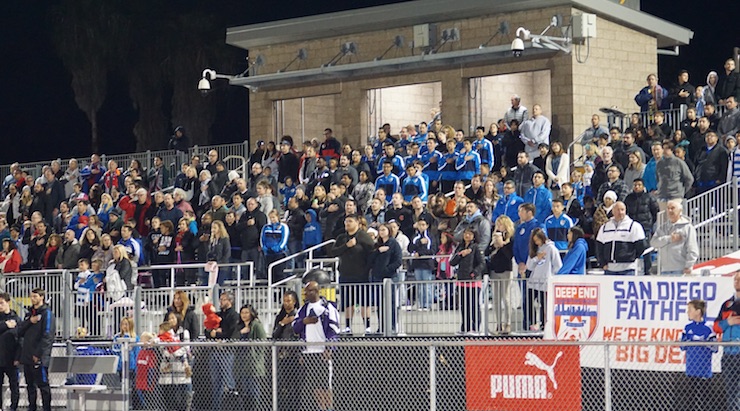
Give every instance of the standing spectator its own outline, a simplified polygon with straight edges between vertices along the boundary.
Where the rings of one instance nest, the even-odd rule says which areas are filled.
[[[705,136],[705,147],[697,157],[697,164],[695,174],[696,194],[700,194],[722,184],[726,181],[728,165],[728,154],[724,147],[718,144],[718,135],[713,131],[709,131]]]
[[[503,195],[498,201],[493,211],[492,221],[496,221],[500,216],[504,215],[510,218],[513,222],[517,222],[519,220],[518,211],[519,206],[524,203],[524,200],[516,194],[517,191],[515,182],[511,180],[507,180],[503,186]]]
[[[656,75],[651,73],[647,77],[647,86],[641,89],[634,99],[636,103],[640,108],[642,112],[656,112],[656,111],[668,108],[668,92],[658,84],[658,79]]]
[[[90,163],[81,170],[79,175],[82,181],[82,191],[87,194],[93,185],[101,182],[106,170],[106,168],[102,165],[100,157],[98,154],[92,154],[91,157]]]
[[[622,202],[616,202],[613,208],[613,217],[605,224],[600,227],[596,239],[596,256],[600,267],[604,269],[605,275],[635,275],[636,261],[642,254],[645,248],[645,234],[641,225],[626,215],[626,205]]]
[[[306,222],[305,212],[299,207],[297,198],[293,197],[288,201],[286,223],[289,230],[289,237],[287,246],[289,255],[293,255],[298,253],[304,249],[302,243],[304,229]],[[293,261],[293,268],[304,268],[304,263],[305,255],[298,255]]]
[[[689,410],[706,408],[705,397],[713,389],[712,378],[712,355],[719,350],[716,344],[705,344],[701,346],[681,346],[681,350],[686,352],[686,363],[685,378],[677,391],[676,405],[678,405],[677,409]],[[687,314],[690,321],[685,327],[681,337],[681,342],[703,342],[707,343],[716,342],[717,338],[712,329],[705,324],[706,301],[694,299],[687,303]]]
[[[51,411],[51,391],[48,376],[48,370],[56,327],[54,315],[45,303],[45,290],[38,288],[31,290],[30,296],[31,306],[28,311],[25,318],[18,327],[18,337],[23,339],[19,361],[24,367],[24,376],[27,386],[29,404],[37,404],[37,390],[40,391],[44,411]]]
[[[547,157],[545,167],[545,171],[548,177],[550,184],[550,188],[554,197],[558,196],[560,192],[560,188],[562,184],[568,181],[570,174],[570,162],[568,154],[563,149],[562,142],[556,141],[550,145],[550,153]]]
[[[528,191],[532,186],[533,178],[534,174],[538,171],[537,167],[531,164],[529,154],[523,151],[517,154],[517,159],[516,168],[513,170],[511,179],[515,184],[517,190],[516,193],[519,197],[524,197]]]
[[[706,84],[703,90],[703,95],[705,104],[709,103],[716,104],[719,100],[716,94],[716,87],[718,84],[718,73],[715,71],[710,71],[707,75]],[[703,116],[703,113],[698,113],[699,117]]]
[[[178,223],[183,216],[183,212],[179,208],[175,207],[175,201],[173,195],[168,193],[164,195],[164,207],[159,209],[157,212],[157,216],[159,217],[162,222],[167,221],[171,222],[173,226]]]
[[[493,309],[495,333],[500,333],[505,335],[511,333],[511,316],[512,312],[510,287],[513,276],[512,264],[513,254],[513,246],[514,224],[508,216],[502,215],[495,220],[495,225],[492,238],[491,251],[488,267],[493,281],[493,297],[494,309]],[[503,302],[503,311],[500,309]]]
[[[724,104],[725,102],[730,96],[734,96],[736,99],[740,99],[740,76],[736,70],[734,58],[730,58],[725,61],[724,67],[725,71],[719,78],[716,89],[716,96],[718,99],[717,104]]]
[[[562,266],[560,255],[553,241],[548,238],[544,230],[540,228],[535,228],[532,232],[529,243],[529,251],[526,266],[527,270],[531,272],[528,281],[528,292],[527,297],[530,310],[525,312],[525,316],[529,316],[530,330],[535,331],[541,330],[546,322],[545,313],[547,288],[550,277],[557,273]],[[536,319],[534,309],[534,299],[537,299],[539,306],[539,316]],[[539,318],[539,322],[535,321]]]
[[[482,274],[485,269],[485,260],[479,246],[475,241],[476,232],[471,228],[468,228],[463,231],[462,241],[455,251],[454,255],[450,261],[450,265],[458,267],[457,271],[458,275],[458,285],[461,296],[461,323],[460,334],[473,334],[477,335],[481,319],[479,298]]]
[[[667,219],[662,225],[658,226],[650,242],[651,246],[657,248],[661,261],[661,270],[660,275],[686,275],[691,274],[693,265],[698,261],[699,251],[697,233],[689,218],[682,215],[683,207],[681,200],[669,200],[666,209]]]
[[[16,364],[18,352],[20,347],[16,327],[21,323],[21,319],[10,307],[11,298],[9,294],[2,292],[0,295],[0,386],[4,382],[4,378],[7,374],[10,393],[10,410],[17,410],[19,399],[19,372],[18,365]],[[5,404],[2,397],[6,389],[0,390],[0,406]]]
[[[566,214],[564,212],[564,207],[563,200],[559,199],[552,200],[552,214],[544,220],[547,237],[553,241],[558,250],[563,251],[568,249],[568,242],[567,238],[570,227],[571,228],[575,225],[574,221]]]
[[[600,116],[597,114],[593,114],[591,118],[591,126],[584,131],[581,138],[580,143],[585,145],[586,144],[596,144],[599,137],[603,135],[609,135],[609,130],[604,126],[600,124]]]
[[[177,126],[174,130],[174,132],[170,139],[168,143],[168,150],[175,150],[178,152],[187,153],[189,148],[189,140],[185,132],[185,128],[182,126]]]
[[[659,161],[663,159],[663,142],[654,141],[651,146],[652,157],[640,172],[641,176],[637,176],[643,179],[646,191],[652,195],[657,196],[658,185],[657,166]],[[627,174],[629,170],[625,170],[625,182],[631,184],[628,180]],[[635,165],[634,169],[639,168],[639,165]],[[632,173],[637,174],[633,171]]]
[[[268,213],[269,223],[263,226],[260,237],[261,239],[260,243],[265,259],[265,266],[268,271],[268,279],[270,278],[269,267],[273,262],[285,258],[288,250],[288,242],[290,235],[290,230],[286,224],[280,222],[279,214],[277,210],[273,210]],[[286,276],[284,270],[287,263],[283,262],[275,266],[272,272],[271,282],[275,282],[282,281]]]
[[[258,408],[261,393],[260,387],[266,385],[265,377],[266,373],[266,358],[268,347],[257,345],[242,347],[247,351],[235,357],[234,369],[236,377],[236,388],[244,410],[252,410]],[[250,303],[241,307],[239,314],[240,320],[237,326],[240,342],[261,341],[267,338],[266,333],[256,311]]]
[[[60,181],[64,184],[65,198],[69,198],[74,191],[74,185],[80,182],[80,171],[78,167],[78,161],[73,158],[69,160],[68,167]]]
[[[259,202],[254,198],[249,198],[246,203],[246,210],[240,219],[240,223],[244,223],[246,227],[242,234],[241,242],[242,244],[242,261],[253,261],[255,274],[258,278],[263,279],[267,278],[264,266],[264,260],[260,244],[262,228],[267,224],[267,216],[259,210]]]
[[[149,184],[149,192],[155,192],[160,191],[167,187],[169,182],[169,172],[161,156],[155,156],[153,160],[153,165],[148,171],[147,180]]]
[[[504,166],[509,168],[514,167],[517,163],[517,157],[519,153],[525,150],[524,143],[521,141],[519,128],[520,122],[513,118],[509,125],[509,129],[505,131],[503,138],[502,136],[500,147],[503,147],[503,160]]]
[[[686,162],[674,155],[674,144],[671,142],[664,142],[662,148],[662,157],[655,167],[658,186],[657,196],[660,208],[665,210],[666,204],[669,200],[676,200],[681,201],[690,190],[694,180],[694,178]]]
[[[435,262],[433,258],[425,258],[437,254],[437,243],[436,236],[430,234],[429,227],[429,223],[427,219],[421,218],[416,222],[416,234],[411,241],[408,247],[408,251],[415,259],[411,260],[410,268],[414,273],[414,278],[418,281],[424,281],[431,282],[435,278],[433,273]],[[419,296],[419,309],[422,311],[429,311],[433,302],[433,285],[430,283],[421,284],[418,290]],[[488,224],[488,230],[490,233],[490,224]],[[468,206],[475,204],[469,203]]]
[[[300,402],[297,395],[295,395],[295,378],[291,375],[299,366],[298,348],[294,346],[288,346],[284,347],[278,347],[277,364],[277,389],[278,409],[283,410],[296,410],[300,409]],[[281,310],[275,318],[272,334],[273,341],[295,341],[297,337],[292,325],[298,313],[298,309],[300,305],[298,294],[295,291],[289,290],[283,294]]]
[[[660,210],[656,199],[645,191],[644,185],[642,179],[636,179],[633,184],[633,192],[628,195],[624,202],[627,208],[628,215],[635,221],[639,222],[642,226],[645,233],[645,237],[649,241],[653,232],[653,227],[657,219],[657,215]],[[652,257],[650,253],[643,257],[644,263],[644,273],[649,275],[652,265]]]
[[[77,268],[77,262],[79,258],[80,246],[75,236],[75,232],[72,230],[67,230],[64,235],[64,240],[57,255],[56,262],[57,269],[73,269]]]
[[[280,149],[281,153],[278,158],[278,183],[285,183],[285,179],[289,177],[294,181],[298,181],[299,161],[296,155],[292,150],[293,149],[291,141],[287,139],[283,139],[280,145]]]
[[[403,254],[400,246],[396,239],[391,236],[391,229],[388,224],[382,224],[377,228],[378,236],[373,252],[369,255],[368,264],[371,268],[371,281],[378,284],[374,287],[373,296],[374,302],[378,315],[379,332],[385,331],[384,322],[384,314],[386,309],[391,310],[391,330],[395,330],[396,316],[396,292],[392,292],[393,303],[391,307],[385,308],[383,289],[381,283],[387,278],[391,279],[396,283],[398,279],[397,270],[401,267]],[[368,318],[366,321],[366,333],[371,332]]]
[[[599,187],[596,198],[599,203],[607,191],[614,191],[617,195],[617,201],[623,201],[630,192],[629,188],[621,178],[621,170],[616,165],[612,165],[607,170],[607,180]]]
[[[326,128],[324,131],[325,141],[321,143],[319,151],[319,157],[323,157],[328,162],[330,158],[340,159],[339,158],[341,150],[341,145],[334,136],[331,128]]]
[[[504,120],[511,129],[511,124],[514,119],[520,124],[529,118],[528,109],[521,104],[521,97],[515,94],[511,96],[511,108],[507,110],[504,116]]]
[[[235,382],[233,373],[234,355],[233,347],[224,347],[220,349],[212,349],[207,351],[208,357],[207,362],[210,376],[211,386],[211,404],[213,408],[220,411],[224,393],[230,393],[234,391],[235,387]],[[239,317],[234,308],[234,296],[231,292],[227,291],[221,294],[219,298],[220,310],[217,314],[221,319],[219,327],[215,329],[205,329],[206,339],[226,341],[240,338],[238,327]]]
[[[539,104],[535,104],[533,107],[532,117],[524,121],[521,126],[521,131],[520,138],[525,145],[525,150],[532,160],[538,151],[539,145],[543,143],[549,145],[551,126],[550,120],[542,115],[542,109]]]
[[[586,274],[586,266],[588,250],[588,245],[585,239],[583,230],[577,226],[573,226],[568,232],[568,251],[562,260],[563,266],[558,270],[557,274],[577,274],[582,275]]]
[[[223,222],[218,220],[212,222],[210,237],[208,244],[207,261],[216,263],[219,265],[228,263],[231,255],[231,251],[230,238]],[[219,267],[216,279],[219,285],[223,285],[223,281],[232,279],[228,278],[231,273],[230,269],[226,267]]]
[[[601,185],[608,181],[608,171],[609,167],[614,166],[618,167],[620,174],[623,170],[622,166],[618,163],[614,161],[614,150],[608,146],[602,149],[601,156],[602,161],[594,165],[592,178],[590,183],[591,191],[594,195],[598,193]],[[586,181],[586,175],[584,175],[584,185],[587,186]]]
[[[345,327],[342,332],[351,333],[351,324],[355,305],[359,304],[362,308],[361,314],[367,324],[369,316],[367,302],[359,284],[367,282],[369,277],[368,257],[375,247],[368,233],[360,228],[358,215],[348,215],[344,219],[345,232],[338,235],[335,243],[330,246],[328,251],[329,257],[339,257],[339,281],[342,292],[342,301],[345,314]],[[296,329],[297,332],[303,331]]]
[[[628,155],[628,164],[625,169],[624,176],[624,182],[628,187],[632,185],[634,181],[643,179],[643,174],[646,169],[646,165],[641,161],[637,153],[633,152]],[[660,142],[656,142],[657,146],[656,147],[660,145]],[[654,164],[653,159],[649,160]]]
[[[696,103],[695,92],[695,87],[689,83],[689,74],[687,70],[684,69],[679,72],[677,82],[671,89],[668,96],[670,103],[673,108],[678,108],[682,105],[688,106],[692,106]]]
[[[491,240],[491,228],[490,221],[482,215],[478,203],[474,202],[470,202],[465,205],[465,216],[464,220],[460,221],[454,231],[454,238],[457,243],[461,243],[464,239],[463,237],[465,230],[469,229],[474,232],[477,240],[476,243],[481,253],[485,252]]]
[[[545,187],[545,174],[541,171],[536,171],[532,178],[533,185],[526,193],[523,199],[525,203],[532,203],[536,208],[535,217],[539,222],[544,222],[551,213],[552,205],[552,193]]]
[[[303,341],[316,343],[335,341],[339,330],[339,314],[334,304],[319,296],[319,286],[317,282],[311,281],[304,286],[307,302],[301,307],[296,318],[293,322],[294,332],[300,336]],[[306,388],[306,392],[313,393],[316,404],[308,408],[313,409],[328,410],[333,408],[332,378],[333,374],[332,370],[331,349],[323,345],[312,345],[304,347],[302,359],[306,372],[303,378],[303,383]]]
[[[529,274],[526,265],[528,259],[529,247],[529,241],[532,231],[536,228],[541,228],[544,226],[535,217],[535,206],[530,203],[524,203],[520,205],[518,210],[519,222],[516,228],[513,240],[513,252],[518,274],[522,279],[526,279]],[[530,325],[528,317],[526,315],[523,319],[523,329],[528,330]],[[522,295],[527,296],[527,283],[522,281]],[[527,313],[527,307],[526,298],[522,298],[522,310]]]
[[[175,292],[171,305],[167,309],[167,313],[165,317],[166,320],[171,312],[182,318],[180,326],[187,332],[191,339],[197,339],[200,334],[199,331],[198,319],[195,310],[195,306],[191,305],[188,294],[181,290]]]
[[[740,110],[738,106],[737,98],[734,96],[730,96],[725,99],[725,107],[726,109],[719,122],[717,131],[722,138],[733,137],[740,129]]]
[[[721,339],[725,343],[740,342],[740,315],[737,314],[737,306],[736,302],[740,297],[740,271],[736,271],[734,275],[734,284],[735,294],[723,303],[713,325],[713,330]],[[740,345],[723,346],[723,353],[721,361],[723,373],[723,379],[726,388],[727,402],[727,410],[736,410],[740,405],[740,392],[737,388],[740,384]]]

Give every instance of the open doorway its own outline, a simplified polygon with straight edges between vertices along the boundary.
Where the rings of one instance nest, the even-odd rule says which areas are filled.
[[[385,123],[391,124],[392,135],[397,136],[401,128],[408,125],[418,125],[421,121],[429,123],[434,116],[433,111],[438,111],[440,102],[442,99],[441,82],[431,82],[367,90],[368,122],[367,135],[371,141],[377,134],[378,129]]]
[[[331,128],[335,126],[335,111],[337,95],[316,96],[274,101],[274,125],[275,134],[274,138],[277,143],[282,136],[290,135],[296,143],[307,140],[316,139],[323,141],[323,130],[327,127]]]

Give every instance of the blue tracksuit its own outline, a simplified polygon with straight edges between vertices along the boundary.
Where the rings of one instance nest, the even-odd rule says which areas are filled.
[[[690,377],[705,378],[712,378],[712,354],[718,351],[717,345],[712,344],[708,344],[705,346],[682,346],[680,349],[686,352],[686,375]],[[698,322],[693,321],[686,325],[680,341],[701,342],[711,342],[716,341],[716,336],[710,327],[707,326],[704,321]]]
[[[554,215],[551,215],[545,219],[545,227],[548,238],[552,240],[558,250],[567,250],[568,246],[567,234],[569,229],[575,224],[569,216],[564,213],[563,212],[559,218]]]
[[[428,138],[428,133],[424,133],[426,134],[418,134],[413,137],[411,141],[416,142],[419,146],[420,148],[426,146],[426,142]]]
[[[396,176],[403,177],[405,174],[405,164],[403,158],[398,155],[394,155],[394,156],[391,160],[393,164],[392,174],[395,174]],[[379,176],[383,173],[382,168],[387,156],[383,155],[378,161],[376,171]]]
[[[442,160],[442,154],[436,150],[430,153],[426,153],[421,156],[421,160],[424,165],[423,169],[424,173],[428,176],[430,181],[438,181],[440,177],[439,165],[441,164]],[[432,164],[429,160],[436,157],[437,162]]]
[[[543,184],[539,188],[533,187],[527,191],[524,197],[524,202],[534,204],[536,208],[535,215],[535,219],[544,222],[547,217],[552,214],[552,194]]]
[[[264,255],[270,255],[285,253],[287,250],[287,246],[289,235],[289,229],[287,225],[283,223],[277,223],[273,224],[267,224],[262,228],[261,237],[261,245]]]
[[[473,146],[479,155],[482,164],[488,164],[492,166],[494,162],[494,148],[492,142],[484,138],[481,140],[476,140]]]
[[[480,156],[476,151],[471,151],[466,153],[460,152],[457,158],[456,163],[456,169],[458,172],[458,177],[460,180],[467,181],[471,180],[473,176],[480,173],[480,167],[481,161]],[[470,156],[473,158],[470,160],[466,160],[465,157]]]
[[[422,201],[426,202],[428,189],[426,185],[427,184],[423,177],[417,175],[413,177],[406,177],[402,184],[402,192],[405,201],[410,202],[414,196],[419,196]]]
[[[514,193],[507,196],[504,196],[499,199],[495,207],[493,212],[492,221],[495,222],[498,217],[502,215],[506,215],[515,223],[519,221],[518,210],[519,206],[525,201]]]
[[[582,238],[579,238],[568,252],[562,259],[562,266],[557,274],[578,274],[582,275],[586,273],[586,266],[588,247],[586,240]]]
[[[381,175],[376,179],[376,190],[379,188],[384,188],[386,195],[386,201],[390,202],[393,194],[400,191],[400,186],[401,186],[399,177],[393,174],[387,175],[389,176]]]
[[[513,248],[514,258],[516,263],[526,263],[529,256],[529,240],[532,230],[536,228],[544,228],[535,217],[531,220],[517,225],[513,241]]]
[[[460,154],[456,151],[452,153],[448,153],[443,156],[439,162],[440,179],[444,181],[457,181],[459,174],[456,167],[455,162]],[[448,164],[447,161],[449,158],[453,159],[453,164]]]
[[[422,156],[419,154],[412,156],[411,155],[404,157],[404,164],[407,165],[414,162],[415,161],[422,161]]]

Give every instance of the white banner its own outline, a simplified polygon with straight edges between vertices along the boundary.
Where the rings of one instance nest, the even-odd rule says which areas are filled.
[[[688,302],[695,299],[704,300],[707,304],[706,323],[711,327],[722,303],[734,294],[733,278],[716,276],[701,277],[609,276],[586,276],[563,275],[552,277],[549,285],[547,311],[548,324],[545,329],[545,339],[589,341],[631,341],[668,342],[680,340],[685,325],[689,322],[686,311]],[[674,371],[684,371],[684,353],[677,346],[668,344],[645,346],[610,346],[611,367],[624,369]],[[604,367],[604,348],[600,346],[584,346],[581,352],[581,365],[585,367]],[[722,350],[713,357],[713,369],[718,372]]]

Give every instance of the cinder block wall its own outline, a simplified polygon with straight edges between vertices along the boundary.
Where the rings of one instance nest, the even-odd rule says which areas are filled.
[[[333,95],[334,105],[322,108],[334,114],[332,127],[339,139],[354,145],[365,143],[371,119],[368,114],[367,90],[421,83],[440,82],[445,123],[467,130],[471,127],[469,82],[470,78],[534,72],[532,95],[544,106],[549,99],[545,113],[553,122],[553,133],[566,143],[588,126],[590,115],[603,106],[616,105],[630,111],[636,108],[632,100],[648,73],[657,70],[656,39],[600,17],[596,20],[598,38],[591,41],[588,61],[583,64],[576,62],[576,54],[556,53],[544,58],[524,57],[494,65],[456,66],[441,70],[338,81],[337,83],[258,91],[250,94],[250,131],[253,136],[277,136],[280,131],[275,123],[274,101],[301,97]],[[341,44],[350,40],[358,43],[359,52],[351,61],[369,61],[382,53],[391,43],[395,35],[402,34],[407,40],[412,38],[412,27],[391,30],[382,30],[346,36],[262,47],[249,50],[252,56],[264,54],[267,63],[260,73],[274,73],[293,59],[297,50],[302,47],[308,49],[309,57],[304,67],[315,68],[328,61],[337,53]],[[455,26],[460,29],[461,41],[444,46],[440,52],[452,49],[472,49],[487,40],[502,20],[507,20],[514,31],[521,25],[535,32],[546,26],[551,16],[560,13],[566,22],[576,10],[567,6],[501,15],[493,15],[453,21],[437,22],[438,30]],[[494,112],[509,104],[510,93],[492,94]],[[491,45],[508,44],[510,39],[499,37]],[[321,116],[316,114],[311,121],[331,120],[331,115]],[[406,48],[398,52],[410,56],[410,50]],[[549,75],[549,87],[543,77]],[[525,101],[525,105],[531,106],[534,101]],[[427,115],[415,121],[426,120]]]

